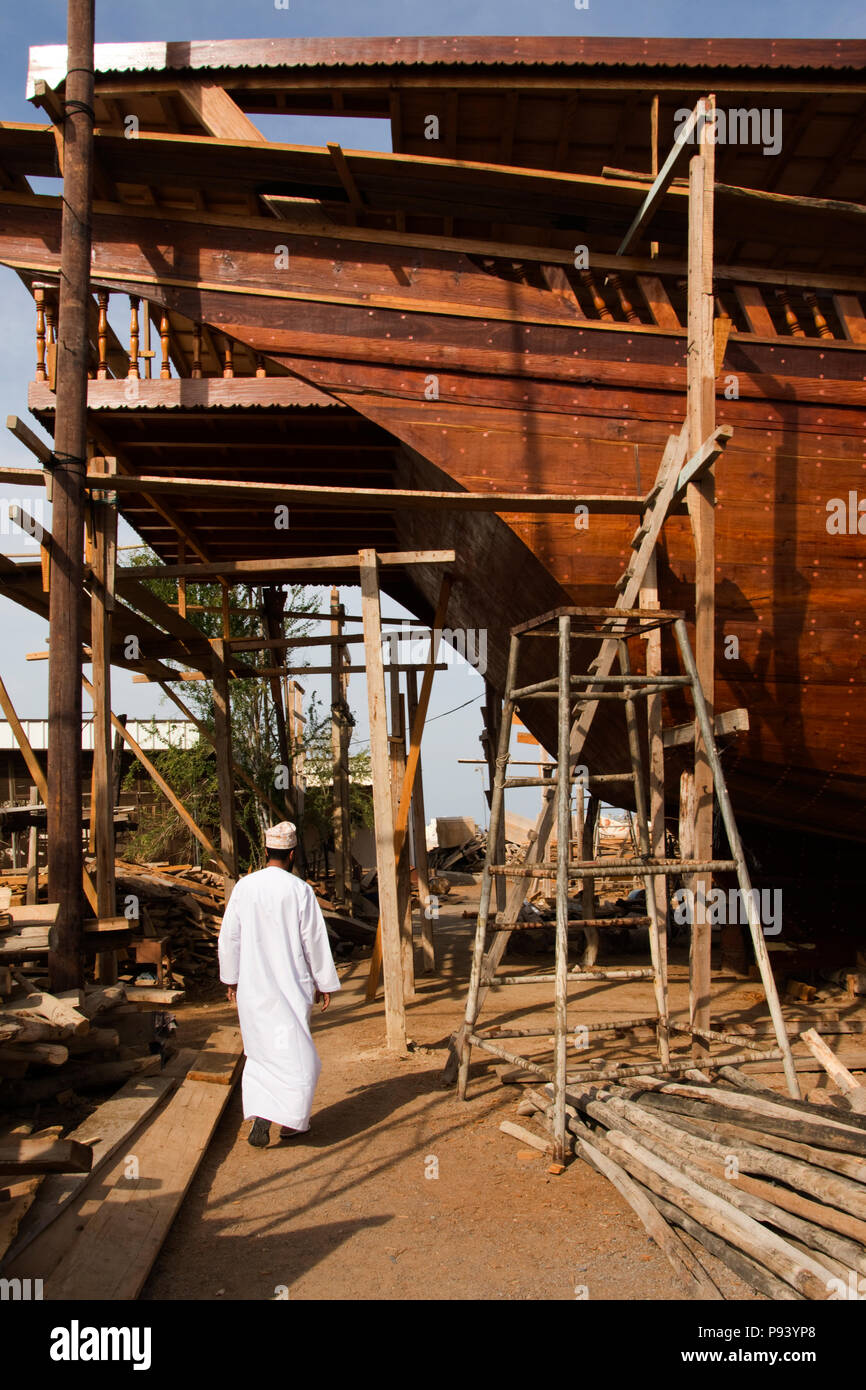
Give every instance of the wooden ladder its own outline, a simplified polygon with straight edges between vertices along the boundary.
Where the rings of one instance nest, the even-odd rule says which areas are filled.
[[[519,1067],[546,1075],[554,1090],[553,1128],[555,1156],[560,1162],[565,1151],[565,1114],[568,983],[589,980],[653,979],[656,1015],[629,1022],[631,1027],[655,1024],[660,1068],[673,1073],[693,1067],[695,1062],[670,1062],[666,950],[666,912],[659,912],[653,879],[734,870],[746,909],[749,929],[776,1034],[777,1048],[763,1055],[781,1058],[791,1095],[799,1096],[796,1074],[749,876],[709,717],[682,613],[633,608],[663,523],[674,499],[723,449],[731,430],[717,430],[693,459],[685,463],[686,433],[669,439],[642,521],[632,541],[632,556],[619,582],[613,609],[560,608],[512,630],[504,705],[496,763],[487,849],[464,1022],[453,1039],[446,1079],[457,1077],[460,1097],[465,1098],[473,1044]],[[732,857],[718,861],[670,860],[650,854],[645,778],[642,763],[636,701],[675,687],[688,690],[713,774],[715,790]],[[568,888],[570,879],[604,877],[644,878],[652,965],[624,971],[613,968],[568,969]],[[555,985],[554,1064],[552,1072],[499,1047],[492,1032],[479,1036],[476,1024],[488,990],[493,983],[505,985],[550,982]],[[574,785],[596,790],[615,781],[631,783],[637,814],[638,855],[630,860],[571,860],[571,804]],[[556,876],[556,947],[554,973],[497,977],[496,973],[523,905],[527,880]],[[538,698],[558,700],[558,751],[555,778],[508,778],[511,720],[521,701]],[[587,777],[580,757],[602,699],[619,701],[624,709],[631,772]],[[530,785],[544,788],[544,806],[521,865],[493,863],[504,813],[505,790]],[[683,670],[679,673],[642,676],[630,672],[627,641],[661,627],[672,629]],[[558,676],[522,688],[516,684],[521,643],[529,638],[557,640]],[[490,923],[491,888],[497,875],[514,882],[504,910]],[[572,643],[593,643],[598,650],[585,672],[572,672]],[[543,858],[555,816],[559,833],[556,862]],[[686,1031],[707,1041],[740,1039],[690,1027]],[[549,1035],[549,1028],[499,1033],[499,1037]],[[574,928],[600,925],[589,918],[573,921]],[[650,745],[663,731],[649,729]],[[755,1045],[742,1043],[753,1054]]]

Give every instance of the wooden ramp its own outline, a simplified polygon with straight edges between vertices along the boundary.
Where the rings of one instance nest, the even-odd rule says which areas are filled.
[[[188,1075],[123,1162],[116,1182],[44,1286],[48,1300],[131,1300],[137,1298],[181,1204],[229,1098],[240,1070],[242,1043],[239,1029],[223,1029],[214,1034],[190,1071],[207,1070],[212,1080],[200,1081]],[[209,1059],[218,1053],[224,1084],[213,1084],[217,1077]]]
[[[47,1178],[2,1272],[6,1277],[42,1277],[47,1299],[127,1300],[137,1297],[182,1202],[230,1096],[242,1061],[242,1042],[238,1028],[217,1029],[202,1051],[182,1050],[152,1082],[163,1083],[149,1095],[117,1095],[92,1115],[75,1135],[93,1140],[94,1173]],[[208,1073],[209,1081],[193,1079],[191,1072]]]

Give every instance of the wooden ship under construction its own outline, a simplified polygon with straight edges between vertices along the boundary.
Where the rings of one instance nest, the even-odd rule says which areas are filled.
[[[715,469],[714,545],[705,589],[714,589],[715,711],[746,709],[749,722],[725,746],[727,783],[741,821],[865,839],[861,534],[827,529],[833,498],[854,511],[866,484],[866,42],[495,38],[313,39],[96,46],[88,423],[89,453],[115,460],[119,510],[175,576],[318,582],[311,558],[328,555],[327,581],[356,582],[359,547],[395,557],[381,572],[383,587],[428,623],[439,595],[442,565],[399,562],[408,552],[456,552],[446,627],[487,633],[487,681],[501,696],[511,626],[563,605],[609,605],[667,440],[687,412],[689,190],[684,162],[658,187],[658,176],[685,114],[711,93],[717,111],[742,113],[741,139],[715,145],[712,279],[715,425],[732,431]],[[28,409],[52,430],[61,201],[27,182],[61,174],[65,48],[32,49],[27,93],[42,113],[34,123],[0,125],[0,257],[34,293],[37,349]],[[662,607],[694,613],[695,549],[683,501],[665,524],[657,580]],[[347,150],[325,138],[331,116],[389,121],[393,153]],[[259,134],[256,116],[321,116],[322,148],[275,143]],[[111,659],[157,676],[161,658],[196,649],[157,621],[138,662],[127,659],[116,631]],[[3,566],[0,591],[38,612],[48,612],[40,565]],[[587,760],[615,766],[623,754],[600,717]],[[537,703],[524,718],[541,742],[555,749],[554,718]],[[274,504],[290,504],[290,528],[274,528]],[[118,572],[118,593],[131,595],[135,580]],[[767,148],[767,115],[781,139]]]

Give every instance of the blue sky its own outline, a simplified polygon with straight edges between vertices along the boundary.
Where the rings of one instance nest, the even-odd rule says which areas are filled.
[[[577,10],[573,0],[435,0],[383,0],[362,6],[343,0],[289,0],[289,9],[278,9],[273,0],[147,0],[143,5],[111,5],[97,0],[97,40],[107,42],[324,35],[494,34],[860,38],[866,28],[863,0],[838,0],[820,5],[799,0],[730,0],[723,6],[699,7],[690,0],[658,0],[651,4],[627,0],[590,0],[588,9]],[[473,700],[457,713],[431,721],[424,743],[427,815],[466,814],[482,818],[480,779],[471,767],[457,767],[455,759],[479,757],[481,677],[458,662],[437,677],[430,713],[433,717]],[[30,0],[25,6],[6,0],[0,15],[0,119],[14,122],[41,119],[24,97],[28,47],[65,42],[66,4],[61,0]],[[32,376],[35,351],[33,301],[12,272],[0,268],[0,297],[3,331],[0,335],[0,408],[27,419],[27,385]],[[22,717],[43,717],[47,709],[47,662],[26,663],[26,652],[46,648],[47,624],[0,598],[0,628],[3,658],[0,672]],[[114,709],[138,717],[171,712],[149,686],[133,685],[127,673],[114,672]],[[23,536],[10,534],[5,515],[9,499],[34,508],[22,489],[7,489],[0,513],[0,551],[23,553]],[[325,138],[317,138],[315,125],[307,121],[279,123],[280,138],[320,144],[337,134],[330,123]],[[353,677],[349,691],[360,742],[368,737],[364,678]],[[30,457],[4,430],[0,436],[0,464],[22,466]],[[384,136],[355,127],[336,135],[348,146],[381,146]],[[358,611],[358,590],[346,590],[344,596],[348,611]],[[309,678],[306,687],[326,695],[326,681]],[[513,809],[526,815],[532,807],[515,799]],[[402,614],[394,603],[385,603],[386,612]],[[277,130],[262,122],[263,132],[274,137]]]

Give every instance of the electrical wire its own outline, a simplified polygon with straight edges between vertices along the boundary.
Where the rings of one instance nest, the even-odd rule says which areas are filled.
[[[425,725],[448,716],[484,698],[484,695],[479,695],[452,709],[426,719]],[[358,747],[369,746],[371,740],[368,739],[360,741],[353,740],[350,742]]]

